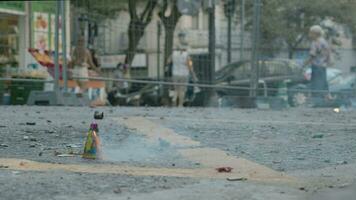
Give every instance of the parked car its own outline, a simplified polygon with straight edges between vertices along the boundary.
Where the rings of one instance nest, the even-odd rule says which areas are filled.
[[[160,88],[163,86],[160,86],[154,83],[131,83],[131,88],[127,91],[123,90],[115,91],[111,91],[108,95],[108,99],[110,103],[114,106],[120,105],[121,106],[159,106],[160,104],[161,98],[159,94],[162,89]],[[151,79],[142,79],[140,80],[147,81],[154,81]]]
[[[292,60],[281,60],[263,60],[259,61],[259,89],[257,92],[257,96],[266,97],[276,96],[278,93],[278,89],[281,85],[281,83],[285,83],[287,88],[289,88],[300,83],[305,82],[305,79],[302,67]],[[219,101],[226,102],[225,99],[229,98],[236,102],[236,101],[240,100],[239,104],[248,104],[240,107],[253,107],[253,105],[249,105],[249,101],[253,103],[251,99],[248,98],[250,90],[251,65],[251,61],[242,61],[229,64],[216,72],[216,77],[215,81],[217,86],[229,86],[240,87],[240,89],[235,88],[231,89],[218,88],[216,91]],[[270,90],[264,90],[268,88]]]
[[[327,107],[346,106],[350,105],[352,100],[356,97],[356,74],[329,73],[329,71],[334,71],[336,70],[329,67],[327,71],[328,77],[329,90],[331,98],[323,103],[321,106]],[[311,93],[310,82],[304,84],[299,84],[293,87],[291,91],[288,94],[291,105],[296,107],[303,106],[311,101]]]

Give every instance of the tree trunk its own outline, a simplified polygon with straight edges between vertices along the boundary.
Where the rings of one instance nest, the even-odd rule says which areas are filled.
[[[173,52],[174,40],[174,33],[176,28],[177,22],[178,24],[179,19],[182,15],[179,11],[177,5],[177,1],[173,1],[172,6],[171,13],[169,16],[165,16],[164,14],[168,8],[168,1],[164,1],[164,7],[159,14],[159,16],[162,22],[165,29],[165,39],[164,60],[164,64],[167,65],[168,61],[171,56]],[[165,77],[170,77],[172,72],[172,68],[170,65],[169,68],[165,73]]]
[[[289,59],[293,59],[294,55],[294,49],[293,48],[289,48],[288,53],[288,57]]]
[[[126,55],[125,64],[128,64],[130,68],[134,58],[134,57],[136,53],[137,47],[141,39],[144,35],[145,31],[145,29],[150,22],[151,22],[153,14],[153,12],[158,2],[158,0],[150,0],[148,1],[144,10],[139,17],[136,10],[136,1],[138,0],[130,0],[129,2],[128,0],[129,6],[130,22],[128,32],[129,43]]]
[[[145,27],[139,22],[131,21],[129,27],[128,32],[129,46],[126,54],[126,58],[125,63],[131,66],[132,63],[135,55],[136,53],[137,47],[140,41],[144,34],[144,29]]]
[[[165,43],[164,58],[164,62],[166,66],[168,63],[169,58],[172,56],[173,52],[174,38],[175,26],[165,26]],[[165,72],[165,76],[171,76],[172,74],[172,70],[170,66],[169,69]]]

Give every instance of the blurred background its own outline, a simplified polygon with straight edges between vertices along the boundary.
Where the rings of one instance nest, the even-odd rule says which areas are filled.
[[[0,102],[4,105],[85,105],[142,106],[179,106],[178,101],[183,101],[183,106],[226,107],[273,109],[281,109],[289,107],[330,107],[345,108],[355,106],[355,97],[356,69],[355,54],[356,2],[351,0],[320,0],[316,1],[300,0],[132,0],[100,0],[76,0],[72,1],[0,1]],[[330,64],[326,69],[328,90],[318,91],[311,87],[313,70],[311,66],[303,64],[310,58],[309,52],[312,42],[309,37],[309,28],[315,25],[321,26],[330,50]],[[194,72],[186,75],[184,81],[175,81],[174,68],[178,59],[189,59]],[[86,63],[88,71],[77,73],[78,59],[80,64]],[[323,95],[315,101],[315,92],[323,92],[329,96],[325,99]],[[186,58],[174,53],[187,52]],[[180,88],[185,95],[177,98]]]

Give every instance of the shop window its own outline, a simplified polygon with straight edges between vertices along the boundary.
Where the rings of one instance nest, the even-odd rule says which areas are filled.
[[[0,68],[1,72],[0,70],[1,75],[2,75],[5,69],[3,68],[8,67],[18,67],[19,63],[19,21],[18,16],[11,15],[5,14],[0,14]]]

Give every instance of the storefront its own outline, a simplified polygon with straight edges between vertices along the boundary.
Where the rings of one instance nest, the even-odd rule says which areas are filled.
[[[57,1],[0,1],[0,78],[46,78],[46,79],[50,78],[46,68],[41,66],[32,56],[28,51],[30,48],[53,51],[54,47],[55,19]],[[13,99],[15,94],[22,93],[13,91],[14,81],[0,81],[0,96],[4,93],[11,95],[11,99]],[[69,1],[65,1],[66,17],[67,20],[69,17]],[[68,48],[70,43],[69,33],[70,33],[69,27],[67,24],[67,32]],[[61,46],[61,37],[59,37],[60,41],[60,51],[62,51]],[[16,82],[17,86],[22,84]],[[59,29],[59,34],[61,34],[61,29]],[[25,101],[27,98],[21,98]],[[26,86],[31,84],[26,83]],[[29,88],[25,90],[32,90]]]
[[[14,1],[6,2],[2,1],[0,4],[0,70],[1,76],[6,76],[6,74],[9,70],[9,68],[16,67],[16,68],[24,64],[24,57],[25,52],[20,49],[24,49],[25,41],[25,30],[24,32],[26,13],[25,6],[25,2],[20,2]]]

